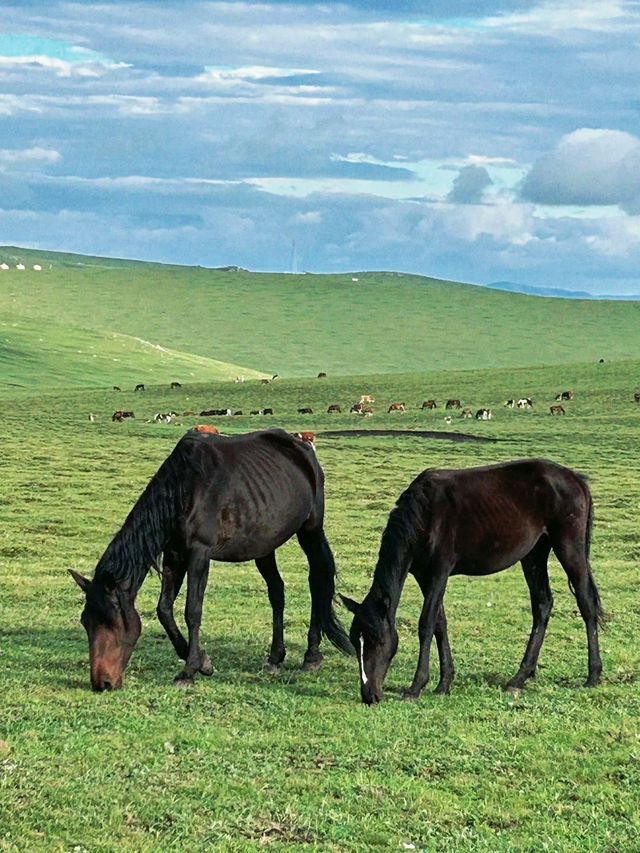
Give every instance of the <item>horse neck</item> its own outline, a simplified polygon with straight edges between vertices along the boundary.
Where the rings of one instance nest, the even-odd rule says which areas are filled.
[[[397,505],[391,513],[381,541],[380,549],[372,586],[370,593],[375,597],[389,597],[391,616],[395,615],[406,578],[412,562],[418,533],[418,507],[407,491],[400,499]]]
[[[374,574],[373,582],[369,594],[374,600],[388,600],[388,615],[394,620],[410,564],[410,558],[408,553],[401,555],[396,555],[392,562],[379,559]]]
[[[121,580],[116,580],[115,589],[117,595],[130,600],[132,604],[134,604],[140,589],[146,578],[147,572],[143,575],[138,574]],[[109,588],[106,582],[105,575],[110,574],[109,582],[113,582],[115,579],[104,565],[99,565],[94,574],[93,581],[106,587]]]

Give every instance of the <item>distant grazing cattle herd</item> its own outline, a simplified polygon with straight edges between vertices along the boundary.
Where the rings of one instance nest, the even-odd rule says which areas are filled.
[[[474,411],[470,407],[463,408],[460,398],[448,398],[444,405],[445,411],[460,410],[460,418],[487,421],[494,419],[491,408],[481,408]],[[243,410],[234,410],[227,407],[206,409],[199,412],[193,411],[182,411],[182,417],[220,417],[243,416]],[[374,413],[375,396],[363,393],[358,401],[349,407],[349,414],[371,417]],[[555,395],[555,404],[549,406],[549,415],[554,416],[563,416],[567,413],[562,403],[575,401],[575,393],[571,390],[564,390]],[[534,400],[530,397],[509,398],[504,404],[505,408],[529,410],[534,409]],[[180,415],[174,411],[156,413],[149,422],[162,423],[171,423]],[[116,410],[111,418],[114,423],[120,423],[135,416],[133,411]],[[387,414],[407,412],[409,407],[403,402],[393,402],[388,405]],[[417,409],[431,411],[437,409],[439,405],[434,398],[424,400]],[[250,410],[250,416],[273,416],[275,410],[271,407]],[[343,406],[338,403],[331,403],[326,410],[328,414],[342,414]],[[311,406],[300,406],[297,410],[298,415],[311,415],[315,412]],[[314,433],[302,432],[295,435],[305,441],[313,443],[310,436],[316,437]],[[183,388],[180,382],[172,381],[169,386],[172,391]],[[278,374],[273,374],[270,380],[265,378],[259,380],[261,384],[268,384],[278,378]],[[134,386],[134,392],[145,392],[145,383],[139,383]],[[633,393],[633,401],[640,405],[640,391]],[[327,373],[319,372],[317,379],[327,379]],[[89,421],[94,422],[97,416],[93,412],[88,415]],[[446,415],[443,420],[448,424],[452,423],[451,415]],[[234,382],[245,382],[244,377],[236,377]],[[112,390],[121,392],[121,386],[114,385]],[[218,432],[215,427],[211,427],[210,431]]]

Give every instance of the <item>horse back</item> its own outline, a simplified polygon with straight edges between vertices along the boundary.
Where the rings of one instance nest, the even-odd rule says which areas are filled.
[[[414,482],[416,493],[410,498],[421,504],[424,523],[421,546],[432,556],[457,565],[452,573],[483,574],[501,570],[519,560],[530,551],[541,536],[547,534],[553,538],[556,532],[571,527],[579,535],[586,538],[591,501],[590,494],[584,478],[567,468],[546,460],[533,459],[467,469],[425,471]]]
[[[266,430],[237,436],[226,436],[188,433],[183,440],[188,444],[192,462],[186,494],[184,521],[184,535],[187,541],[199,541],[211,550],[211,559],[241,561],[266,555],[285,542],[305,524],[322,525],[324,507],[323,473],[312,448],[282,430]]]

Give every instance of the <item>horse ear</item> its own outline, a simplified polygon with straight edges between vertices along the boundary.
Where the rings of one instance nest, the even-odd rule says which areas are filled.
[[[352,613],[355,614],[360,605],[354,600],[339,593],[339,597],[344,607]]]
[[[71,576],[81,589],[82,591],[86,593],[91,581],[79,573],[72,569],[68,569],[69,573]]]

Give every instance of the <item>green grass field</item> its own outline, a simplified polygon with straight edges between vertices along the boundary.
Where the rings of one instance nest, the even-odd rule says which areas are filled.
[[[0,272],[0,293],[5,321],[20,332],[25,357],[14,361],[11,382],[30,386],[117,385],[141,382],[217,380],[241,374],[310,377],[323,370],[333,375],[405,373],[438,370],[541,366],[638,358],[639,302],[607,302],[538,298],[416,276],[391,273],[364,273],[337,275],[287,275],[177,267],[0,248],[0,258],[14,267]],[[46,345],[48,336],[39,331],[53,319],[70,328],[76,351],[97,335],[105,358],[100,362],[91,357],[59,370]],[[135,351],[123,352],[122,335],[147,342],[146,361]],[[15,342],[10,335],[0,335],[0,360],[11,360]],[[29,268],[15,270],[16,257]],[[32,270],[33,261],[44,267],[39,273]],[[194,356],[217,363],[194,362]],[[172,351],[171,356],[156,347]]]
[[[639,304],[541,299],[392,273],[290,276],[167,266],[0,247],[0,258],[15,268],[0,271],[0,397],[3,431],[0,506],[0,851],[69,853],[225,850],[421,850],[436,853],[636,853],[640,848],[640,725],[638,588],[640,484],[637,473],[640,408],[632,399],[640,384]],[[425,467],[457,467],[542,455],[588,474],[597,510],[591,561],[609,619],[602,637],[603,687],[585,691],[586,639],[582,621],[557,561],[550,564],[556,603],[536,680],[515,698],[501,690],[520,662],[530,627],[528,592],[520,568],[482,579],[454,578],[448,587],[447,607],[457,678],[449,698],[424,694],[418,705],[399,701],[415,670],[420,596],[409,579],[398,615],[400,646],[382,705],[368,710],[359,703],[357,663],[328,648],[321,672],[302,674],[309,603],[304,557],[294,542],[280,549],[278,560],[287,587],[285,668],[275,678],[261,672],[270,640],[271,612],[263,583],[253,564],[213,566],[205,608],[203,640],[217,671],[185,693],[171,686],[180,665],[154,614],[160,582],[150,574],[137,600],[144,628],[121,692],[96,695],[89,688],[87,642],[80,623],[81,594],[66,572],[69,567],[88,575],[147,482],[187,428],[204,419],[182,415],[171,425],[152,423],[156,411],[244,410],[243,417],[208,419],[226,431],[241,432],[273,425],[291,430],[418,429],[471,434],[496,439],[488,444],[411,437],[318,437],[318,454],[327,475],[327,533],[338,561],[340,590],[359,599],[368,589],[382,529],[397,495]],[[494,421],[444,420],[444,411],[420,412],[421,400],[450,398],[494,410]],[[374,417],[362,421],[346,412],[363,393],[376,396]],[[564,418],[550,418],[547,408],[565,388],[577,393]],[[534,411],[505,410],[506,398],[533,396]],[[120,425],[110,422],[115,409],[132,409],[137,417]],[[249,417],[249,410],[272,406],[274,418]],[[407,413],[386,415],[389,403],[403,400]],[[258,379],[275,371],[283,377],[265,386]],[[330,403],[342,404],[342,415],[326,415]],[[131,391],[138,381],[148,384],[144,395]]]
[[[37,387],[2,391],[3,429],[0,566],[0,851],[80,851],[417,850],[453,853],[561,851],[632,853],[640,848],[640,703],[637,637],[640,631],[637,445],[640,411],[632,396],[640,381],[640,361],[580,365],[280,380],[263,387],[259,382],[190,384],[172,393],[165,384],[150,387],[145,395],[79,388],[46,393]],[[303,554],[293,542],[280,549],[279,562],[287,587],[286,632],[289,656],[279,677],[260,672],[270,638],[271,613],[262,580],[252,564],[213,566],[207,598],[202,637],[217,670],[186,693],[171,686],[180,665],[154,614],[160,582],[150,575],[137,601],[145,625],[122,692],[96,695],[89,690],[86,638],[80,625],[81,595],[65,571],[71,567],[88,574],[148,480],[195,417],[165,426],[144,422],[157,411],[228,407],[244,409],[273,406],[273,424],[289,429],[414,428],[464,432],[497,438],[496,443],[476,444],[414,438],[318,438],[318,453],[327,475],[327,532],[338,562],[340,590],[360,599],[369,585],[381,531],[398,493],[425,467],[474,465],[527,456],[545,456],[589,474],[596,505],[592,563],[610,621],[602,636],[604,684],[594,691],[580,688],[587,671],[584,626],[558,563],[550,565],[556,603],[536,680],[516,698],[501,689],[518,666],[530,627],[528,593],[519,568],[483,579],[454,578],[447,592],[449,627],[458,674],[450,697],[425,693],[418,705],[401,703],[398,692],[411,681],[416,659],[419,594],[409,579],[398,613],[400,647],[381,706],[369,709],[359,703],[357,663],[329,649],[321,672],[301,674],[309,605]],[[423,414],[417,408],[424,398],[453,396],[472,407],[492,406],[496,420],[444,422],[442,409]],[[373,419],[324,415],[330,402],[347,406],[362,394],[376,396]],[[246,416],[209,421],[234,432],[262,427],[267,419]],[[546,414],[555,394],[567,387],[577,392],[563,419]],[[536,406],[530,413],[502,408],[505,398],[532,395]],[[114,425],[109,417],[115,408],[133,408],[136,420]],[[399,399],[410,407],[405,415],[386,415],[388,403]],[[300,406],[312,406],[314,415],[297,416]]]

